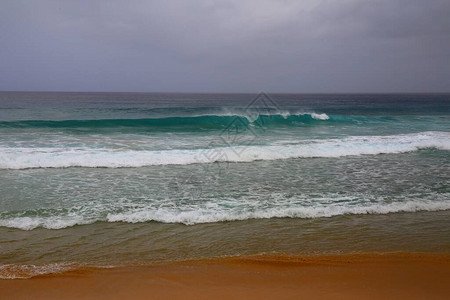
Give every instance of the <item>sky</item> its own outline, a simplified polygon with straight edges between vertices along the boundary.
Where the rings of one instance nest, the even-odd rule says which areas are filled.
[[[226,0],[218,1],[196,0],[126,0],[77,0],[0,0],[0,90],[35,91],[210,92],[252,92],[319,93],[450,92],[450,0]]]

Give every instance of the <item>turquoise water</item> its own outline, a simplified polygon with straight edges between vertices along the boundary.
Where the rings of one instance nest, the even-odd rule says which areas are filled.
[[[102,263],[111,264],[138,261],[167,260],[267,252],[312,253],[359,251],[448,251],[450,243],[450,96],[445,94],[339,95],[156,94],[108,93],[3,93],[0,98],[0,264]]]

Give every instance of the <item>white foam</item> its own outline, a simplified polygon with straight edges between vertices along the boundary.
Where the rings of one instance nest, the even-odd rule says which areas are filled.
[[[77,225],[89,224],[95,222],[95,220],[85,218],[81,216],[61,216],[59,217],[16,217],[4,219],[0,220],[0,226],[11,228],[15,228],[23,230],[31,230],[39,227],[49,229],[60,229],[70,227]]]
[[[429,195],[426,199],[393,202],[389,203],[381,199],[376,199],[371,196],[356,195],[352,197],[346,196],[330,195],[312,199],[306,196],[291,198],[284,195],[272,195],[273,201],[269,204],[265,201],[257,201],[245,198],[224,200],[217,200],[199,203],[179,204],[168,207],[162,207],[155,203],[150,203],[137,208],[129,208],[119,213],[111,211],[106,207],[98,208],[82,213],[75,218],[71,216],[35,217],[13,217],[0,220],[0,226],[25,230],[32,230],[36,228],[59,229],[70,227],[77,225],[93,223],[99,221],[137,223],[152,221],[164,223],[178,223],[187,225],[253,219],[286,218],[321,218],[345,215],[380,214],[404,212],[435,211],[450,210],[450,194]],[[98,214],[99,210],[103,210],[104,214]]]
[[[14,264],[0,265],[0,279],[28,279],[36,276],[48,274],[60,273],[72,269],[73,265],[69,264],[61,263],[51,263],[53,264],[39,265],[16,265]]]
[[[328,120],[331,118],[326,114],[325,113],[319,114],[315,113],[311,113],[311,117],[314,119],[321,120]]]
[[[401,153],[415,151],[427,148],[434,148],[442,150],[450,150],[450,132],[424,132],[412,134],[383,136],[355,136],[338,139],[326,139],[290,141],[285,145],[276,144],[263,146],[241,146],[207,149],[143,151],[84,148],[71,149],[61,148],[21,148],[17,147],[11,148],[0,148],[0,169],[54,168],[81,167],[103,167],[107,168],[130,167],[139,167],[155,165],[182,165],[198,163],[210,163],[215,161],[230,162],[249,162],[257,160],[274,160],[294,158],[329,157],[336,157],[358,155],[373,155],[387,153]],[[214,157],[213,161],[210,157]]]
[[[282,116],[285,120],[290,116],[306,116],[308,115],[317,120],[328,120],[331,118],[325,113],[319,113],[303,111],[298,111],[294,112],[285,110],[278,110],[272,113],[268,112],[261,113],[257,110],[253,111],[249,110],[245,111],[228,110],[224,110],[213,114],[197,114],[189,116],[191,117],[214,117],[212,116],[221,117],[237,117],[246,118],[250,123],[255,121],[257,119],[262,116]],[[179,117],[184,117],[182,116],[176,116]]]
[[[188,211],[154,210],[146,210],[134,211],[116,214],[109,214],[107,217],[108,222],[119,222],[137,223],[151,221],[155,221],[165,223],[179,223],[189,225],[204,223],[245,220],[252,219],[287,218],[316,218],[331,217],[341,215],[382,214],[404,212],[435,211],[450,210],[450,201],[420,201],[414,200],[401,203],[381,203],[377,204],[353,206],[349,205],[334,205],[307,207],[303,206],[281,207],[250,209],[232,209],[219,211],[215,209],[197,209]]]

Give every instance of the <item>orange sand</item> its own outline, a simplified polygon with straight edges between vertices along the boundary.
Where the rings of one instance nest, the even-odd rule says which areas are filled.
[[[154,299],[450,299],[450,254],[371,254],[303,257],[266,256],[227,258],[170,263],[159,265],[105,269],[84,269],[51,275],[40,276],[30,279],[0,280],[0,299]]]

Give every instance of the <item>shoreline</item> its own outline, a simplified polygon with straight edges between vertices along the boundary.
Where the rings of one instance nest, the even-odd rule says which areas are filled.
[[[239,256],[170,262],[147,265],[106,268],[86,267],[54,274],[39,275],[30,279],[0,279],[0,287],[3,299],[142,299],[151,297],[161,299],[228,299],[234,297],[250,299],[291,299],[302,297],[309,299],[334,299],[339,298],[354,299],[446,299],[450,294],[450,254],[418,253],[395,252],[397,253],[378,253],[300,256],[273,255]]]

